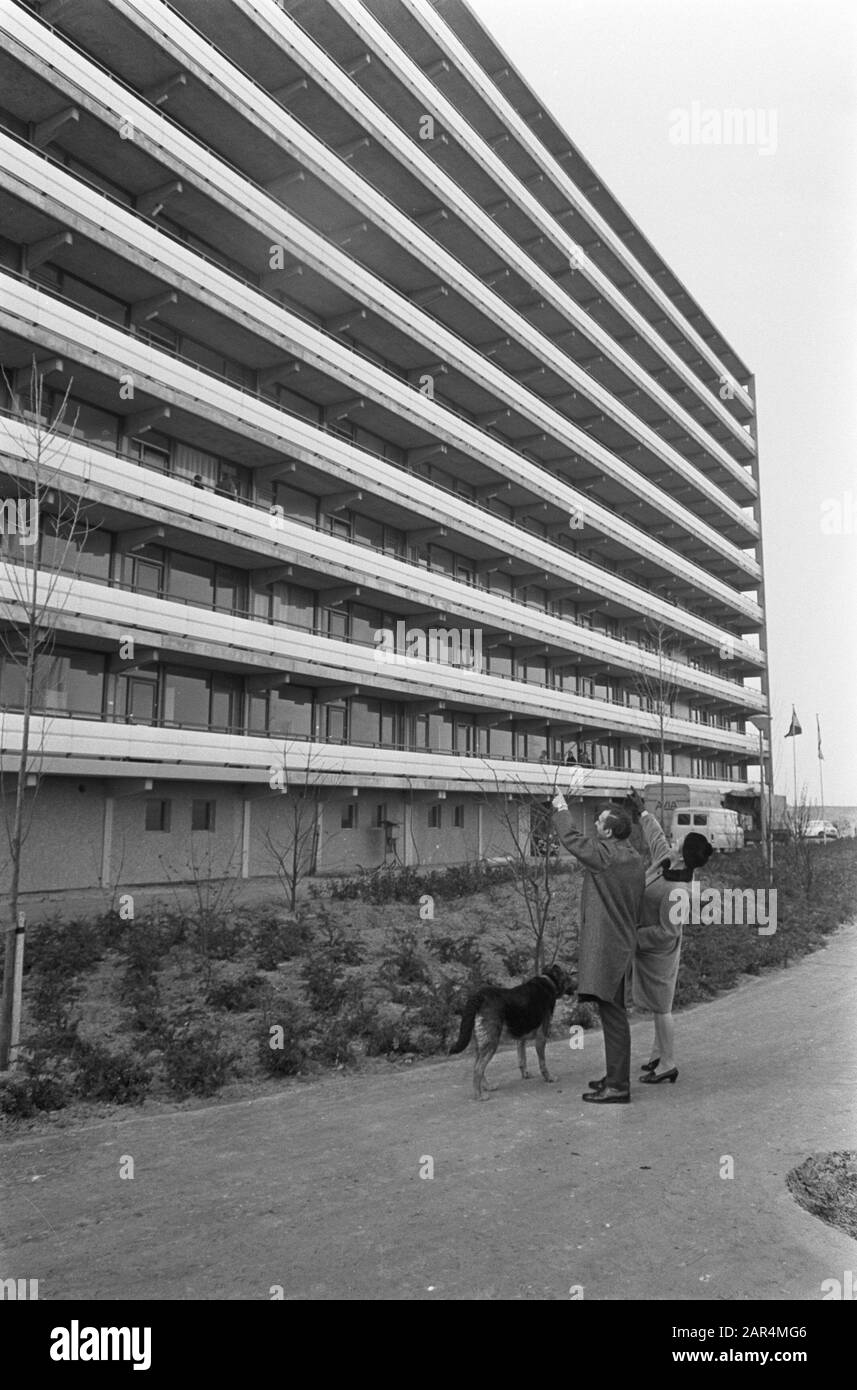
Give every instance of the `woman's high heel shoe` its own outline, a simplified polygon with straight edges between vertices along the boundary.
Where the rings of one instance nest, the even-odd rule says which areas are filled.
[[[641,1064],[640,1069],[642,1073],[654,1073],[660,1061],[660,1057],[657,1057],[646,1064]]]
[[[668,1081],[673,1085],[678,1077],[678,1068],[675,1067],[670,1070],[660,1074],[652,1073],[640,1079],[645,1084],[658,1084],[664,1081]]]

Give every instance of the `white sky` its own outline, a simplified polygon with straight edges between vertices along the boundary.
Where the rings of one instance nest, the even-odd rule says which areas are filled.
[[[852,0],[526,0],[468,0],[495,39],[670,266],[756,375],[776,790],[792,794],[792,743],[783,739],[794,703],[804,732],[796,741],[798,784],[818,799],[815,716],[821,716],[826,804],[857,804],[857,605],[857,470],[854,465],[857,403],[857,9]],[[673,144],[669,139],[670,113],[696,102],[707,108],[776,112],[776,142],[770,155],[746,145]]]

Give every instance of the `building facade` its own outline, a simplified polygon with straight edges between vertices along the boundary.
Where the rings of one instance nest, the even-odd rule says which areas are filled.
[[[20,652],[34,552],[45,595],[25,791],[32,814],[23,881],[27,891],[161,882],[207,869],[251,878],[272,873],[300,801],[312,801],[314,855],[320,870],[491,857],[507,849],[511,822],[574,768],[585,812],[661,776],[711,805],[749,793],[759,737],[745,721],[768,708],[753,376],[460,0],[44,0],[0,11],[0,280],[0,481],[3,509],[0,617],[6,639],[0,682],[4,800],[15,793],[26,704]],[[60,411],[31,536],[26,528],[40,449]]]

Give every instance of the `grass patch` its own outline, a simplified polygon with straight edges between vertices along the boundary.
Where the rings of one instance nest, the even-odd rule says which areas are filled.
[[[812,1155],[788,1173],[786,1180],[787,1185],[797,1203],[826,1223],[843,1231],[853,1239],[857,1239],[857,1151],[845,1151]]]

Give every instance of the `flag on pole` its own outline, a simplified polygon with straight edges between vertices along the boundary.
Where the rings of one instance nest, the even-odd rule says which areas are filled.
[[[817,754],[819,762],[824,760],[822,750],[819,716],[817,714],[818,747],[818,752]]]
[[[802,729],[801,727],[793,705],[790,726],[785,736],[787,738],[802,734]]]

